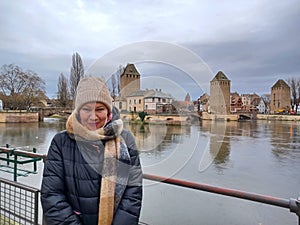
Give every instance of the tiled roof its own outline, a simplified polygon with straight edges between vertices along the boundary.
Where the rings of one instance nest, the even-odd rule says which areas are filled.
[[[159,91],[153,90],[155,91],[150,94],[144,97],[147,98],[171,98],[173,97],[169,94]]]
[[[132,97],[141,96],[145,96],[145,94],[149,91],[145,90],[139,90],[141,91],[136,91],[129,94],[127,97]]]

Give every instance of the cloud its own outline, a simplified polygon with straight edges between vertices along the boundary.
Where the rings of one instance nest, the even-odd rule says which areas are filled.
[[[14,63],[26,69],[31,69],[39,74],[46,80],[47,92],[56,93],[56,81],[61,72],[68,75],[70,69],[72,53],[78,52],[82,57],[86,68],[90,67],[100,58],[124,46],[129,46],[134,43],[154,41],[167,43],[185,48],[197,55],[210,70],[213,76],[218,70],[222,70],[232,81],[232,89],[241,92],[265,92],[269,90],[269,85],[275,83],[277,79],[299,76],[299,42],[300,32],[297,26],[300,21],[300,5],[298,0],[277,1],[263,0],[246,2],[235,0],[222,2],[215,0],[208,1],[202,0],[195,0],[183,1],[179,0],[153,1],[137,0],[128,2],[119,0],[105,1],[87,1],[83,0],[71,1],[34,1],[30,0],[25,2],[5,1],[0,2],[1,11],[0,16],[0,65]],[[164,55],[172,60],[183,58],[178,54]],[[145,49],[132,49],[132,53],[142,55]],[[183,74],[181,82],[190,83]],[[190,62],[189,71],[193,70],[193,62]],[[110,62],[115,65],[119,62]],[[158,68],[156,64],[153,68]]]

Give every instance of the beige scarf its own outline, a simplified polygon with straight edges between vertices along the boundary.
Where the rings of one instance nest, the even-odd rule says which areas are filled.
[[[75,140],[76,138],[94,141],[101,140],[106,140],[104,151],[104,160],[103,164],[101,185],[100,196],[99,208],[98,221],[98,225],[111,225],[113,220],[114,210],[114,199],[117,176],[117,170],[118,160],[120,157],[120,138],[119,136],[123,128],[123,124],[121,120],[117,120],[113,121],[107,126],[94,131],[89,130],[80,123],[77,119],[75,113],[72,113],[69,117],[66,124],[66,128],[69,133],[74,135]]]

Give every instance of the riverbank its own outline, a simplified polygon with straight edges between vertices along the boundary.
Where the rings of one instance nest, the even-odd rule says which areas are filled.
[[[195,121],[204,120],[213,120],[234,121],[238,121],[239,116],[236,114],[223,115],[217,114],[210,114],[204,111],[201,116],[197,117],[195,113],[193,114],[161,114],[147,115],[144,121],[146,123],[157,124],[162,123],[170,125],[186,125],[191,124]],[[37,122],[41,121],[39,117],[39,112],[23,112],[19,111],[19,112],[13,111],[15,112],[0,112],[0,123],[18,123],[33,122]],[[295,121],[300,122],[300,115],[282,115],[276,114],[278,115],[264,114],[255,114],[255,117],[251,120],[264,120],[287,121]],[[140,122],[141,120],[137,113],[121,113],[119,117],[125,121],[135,121]],[[62,116],[62,115],[55,114],[49,118],[56,118],[67,119],[66,115]]]
[[[270,114],[253,114],[253,117],[250,116],[251,120],[264,120],[283,121],[295,121],[300,122],[300,115],[292,115]],[[204,120],[214,120],[233,121],[238,121],[239,115],[237,114],[222,115],[220,114],[210,114],[206,112],[203,112],[202,115],[201,119]]]
[[[26,112],[20,111],[10,111],[6,112],[0,112],[0,123],[15,123],[38,122],[39,120],[39,113],[37,112],[30,112],[24,111]]]
[[[257,114],[257,119],[260,120],[269,120],[286,121],[295,121],[300,122],[300,115],[277,115],[261,114]]]

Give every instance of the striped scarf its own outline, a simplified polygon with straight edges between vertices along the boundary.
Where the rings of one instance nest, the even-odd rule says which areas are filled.
[[[77,118],[75,113],[72,113],[68,119],[66,124],[66,128],[69,134],[73,135],[76,140],[91,140],[89,141],[105,140],[104,157],[102,173],[101,187],[100,194],[99,210],[98,219],[98,225],[111,225],[113,220],[114,211],[115,203],[115,193],[117,178],[117,171],[118,161],[120,157],[120,134],[123,128],[123,123],[121,119],[115,120],[109,123],[104,127],[94,131],[89,130],[80,123]]]

